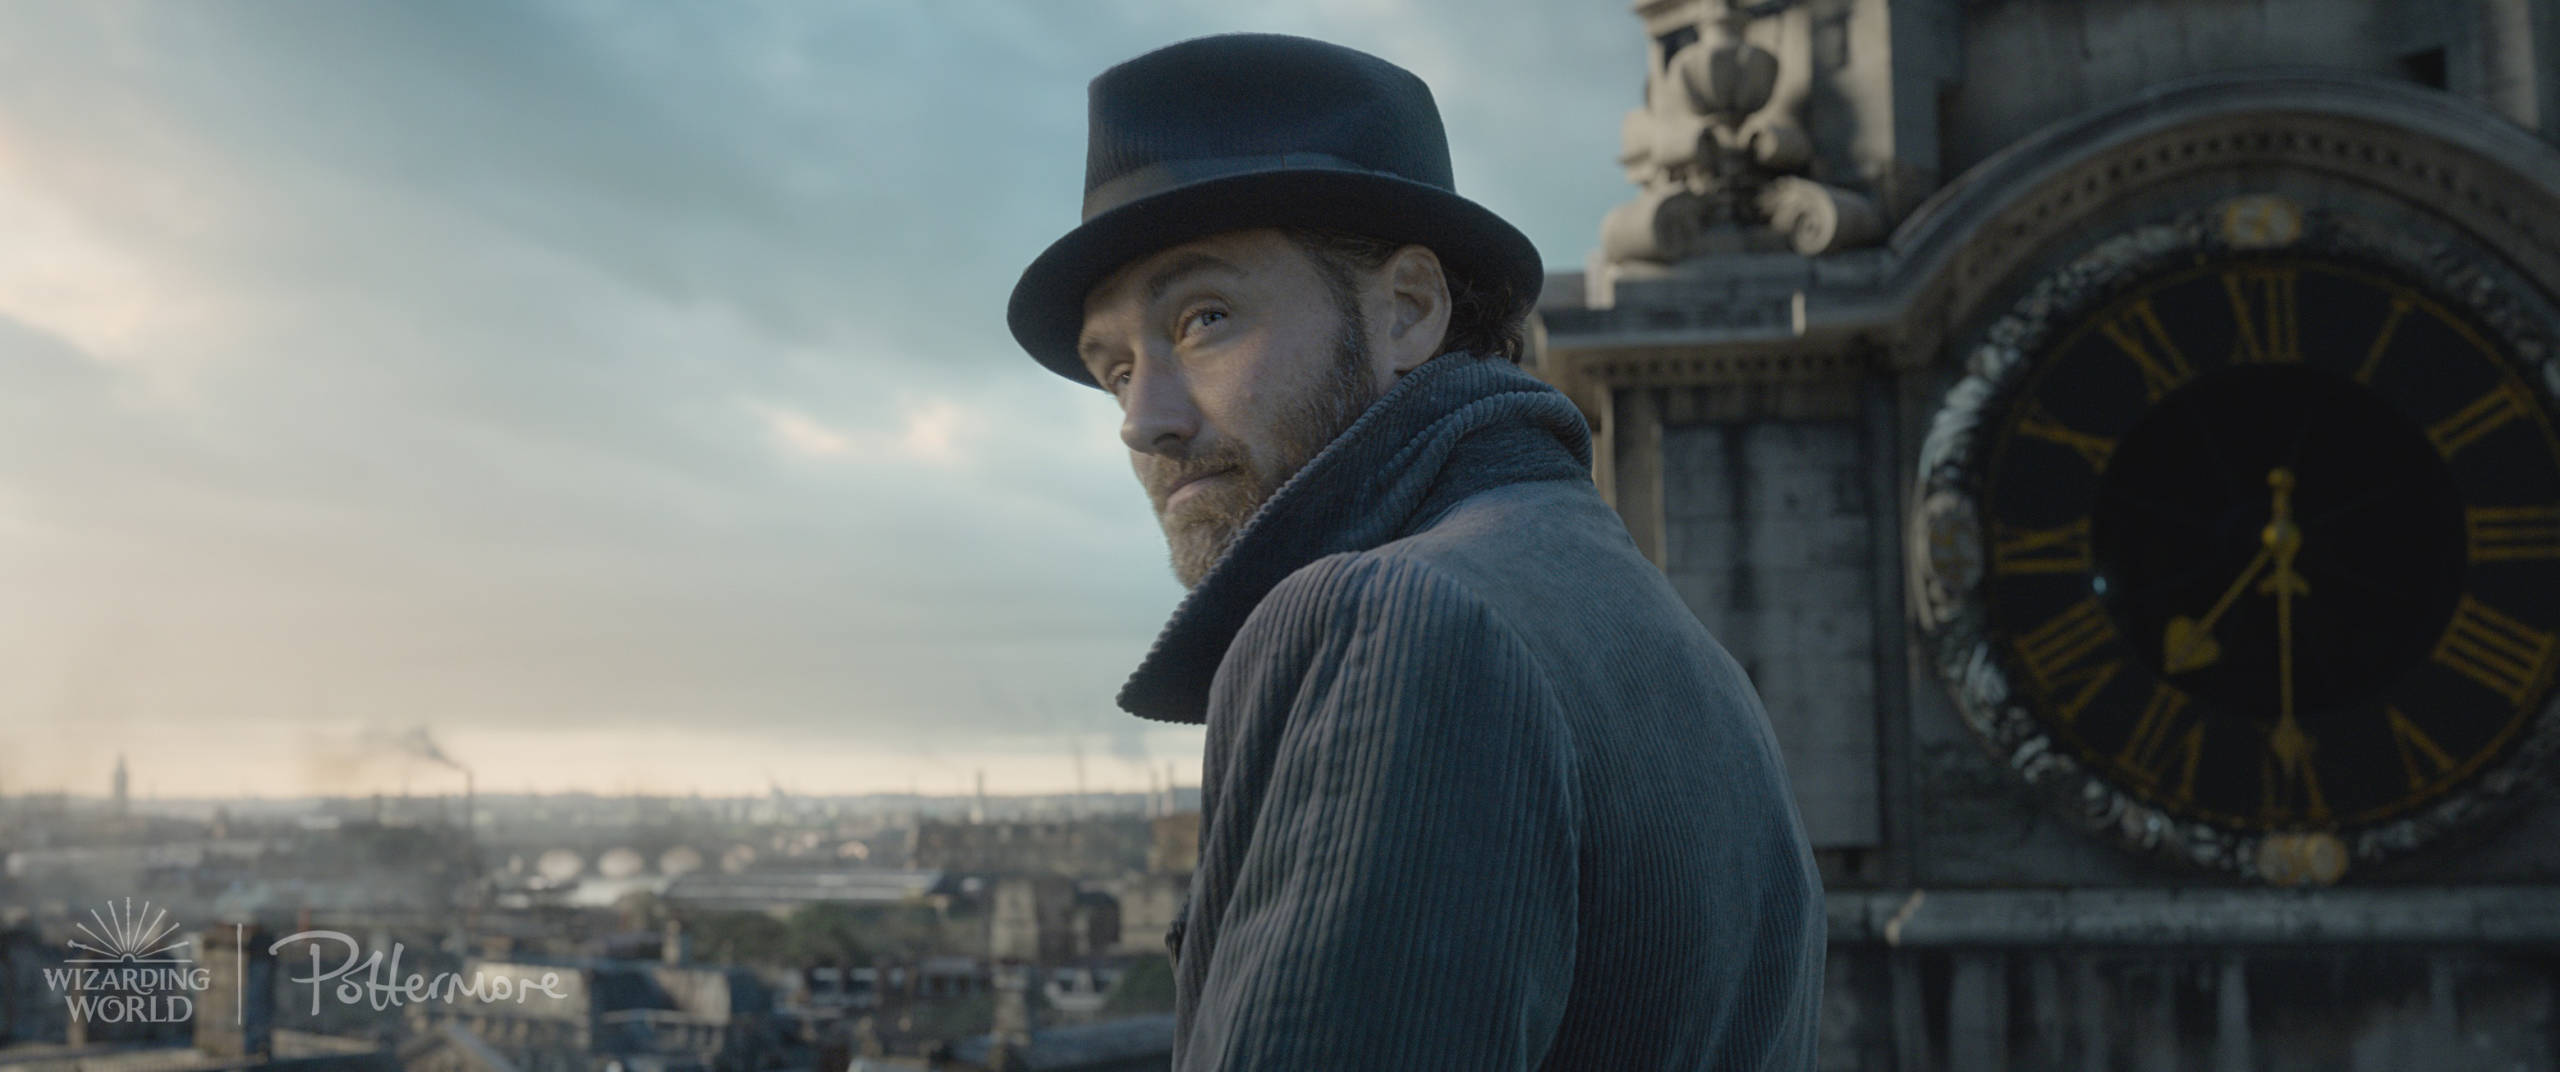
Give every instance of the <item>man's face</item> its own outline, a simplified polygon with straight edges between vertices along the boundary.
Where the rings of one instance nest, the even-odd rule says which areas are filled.
[[[1222,234],[1172,247],[1123,267],[1089,294],[1080,349],[1086,366],[1124,409],[1121,434],[1170,544],[1174,574],[1187,587],[1195,586],[1263,501],[1382,394],[1393,377],[1374,360],[1360,309],[1340,307],[1313,260],[1275,229]]]

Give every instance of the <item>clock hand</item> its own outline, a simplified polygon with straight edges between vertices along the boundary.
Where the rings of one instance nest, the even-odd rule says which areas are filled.
[[[2163,648],[2164,671],[2168,674],[2177,674],[2211,665],[2219,659],[2220,651],[2211,634],[2214,625],[2271,559],[2273,550],[2271,545],[2263,548],[2200,620],[2174,615],[2167,625]]]
[[[2275,572],[2257,588],[2262,593],[2273,593],[2277,598],[2280,718],[2269,738],[2270,748],[2281,769],[2286,786],[2298,784],[2297,772],[2308,760],[2313,741],[2301,729],[2296,717],[2292,617],[2292,598],[2310,593],[2307,585],[2292,566],[2302,544],[2302,531],[2291,517],[2289,498],[2295,479],[2288,468],[2273,469],[2267,478],[2274,495],[2271,521],[2261,532],[2262,542],[2274,554]],[[2312,796],[2308,802],[2314,816],[2326,812],[2315,783],[2305,782]]]

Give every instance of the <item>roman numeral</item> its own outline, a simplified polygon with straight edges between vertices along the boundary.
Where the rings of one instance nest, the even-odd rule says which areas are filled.
[[[2057,697],[2054,712],[2064,725],[2075,725],[2082,712],[2105,688],[2123,667],[2123,660],[2110,660],[2105,663],[2068,669],[2041,680],[2047,696]]]
[[[2508,699],[2511,704],[2521,706],[2535,689],[2556,642],[2554,634],[2535,630],[2520,621],[2484,605],[2466,594],[2458,602],[2451,623],[2430,656],[2434,661]]]
[[[2288,767],[2269,755],[2262,768],[2262,784],[2261,821],[2272,824],[2296,817],[2314,824],[2325,823],[2331,819],[2315,766],[2306,760]]]
[[[2136,299],[2121,314],[2102,325],[2101,329],[2138,367],[2148,399],[2155,402],[2168,392],[2183,384],[2195,374],[2192,366],[2174,343],[2148,299]]]
[[[2500,385],[2446,418],[2428,427],[2426,434],[2442,456],[2449,460],[2456,452],[2509,422],[2526,416],[2532,403],[2514,383],[2503,381]]]
[[[2119,763],[2147,787],[2157,786],[2167,771],[2170,761],[2184,756],[2182,784],[2174,795],[2181,802],[2191,799],[2195,766],[2200,758],[2203,728],[2201,721],[2191,722],[2183,717],[2191,701],[2186,694],[2164,683],[2157,683],[2118,757]]]
[[[2028,672],[2040,682],[2057,682],[2081,661],[2099,650],[2116,636],[2111,620],[2093,595],[2084,599],[2045,623],[2015,638],[2016,648]]]
[[[2385,708],[2386,720],[2412,790],[2419,790],[2454,770],[2457,764],[2455,759],[2396,708]],[[2427,769],[2421,770],[2421,760]]]
[[[2204,728],[2203,723],[2199,722],[2190,727],[2181,742],[2183,757],[2180,780],[2170,799],[2172,805],[2183,806],[2192,802],[2196,775],[2201,756]]]
[[[2055,713],[2065,725],[2076,724],[2078,717],[2124,667],[2120,658],[2086,666],[2083,662],[2115,636],[2111,620],[2092,596],[2018,639],[2017,646],[2027,671],[2047,697],[2057,697]]]
[[[2289,268],[2251,268],[2222,273],[2222,278],[2230,300],[2237,333],[2231,363],[2298,363],[2302,360],[2295,293],[2298,272]]]
[[[2414,305],[2413,299],[2405,292],[2396,292],[2383,323],[2354,375],[2357,382],[2368,384],[2389,347],[2399,324]]]
[[[2082,432],[2063,423],[2042,406],[2040,402],[2030,398],[2022,411],[2017,427],[2018,433],[2043,439],[2072,449],[2084,458],[2092,472],[2103,472],[2117,444],[2114,439]]]
[[[2086,572],[2094,566],[2090,534],[2090,519],[2083,518],[2058,528],[2030,529],[1994,522],[1993,568],[2000,573],[2017,574]]]
[[[2470,559],[2475,562],[2532,559],[2560,559],[2560,506],[2518,506],[2514,507],[2474,507],[2466,510],[2465,517]]]

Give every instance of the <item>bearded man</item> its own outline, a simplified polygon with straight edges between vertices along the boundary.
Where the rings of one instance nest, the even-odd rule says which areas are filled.
[[[1589,427],[1565,397],[1516,366],[1542,267],[1524,235],[1453,189],[1444,131],[1426,85],[1376,56],[1296,37],[1229,34],[1179,43],[1116,66],[1092,82],[1084,222],[1040,254],[1015,287],[1007,320],[1016,338],[1042,365],[1118,400],[1125,440],[1189,593],[1118,699],[1140,718],[1206,725],[1200,854],[1184,919],[1169,936],[1177,977],[1177,1070],[1802,1069],[1812,1063],[1825,935],[1819,884],[1766,717],[1747,679],[1639,550],[1591,481]]]

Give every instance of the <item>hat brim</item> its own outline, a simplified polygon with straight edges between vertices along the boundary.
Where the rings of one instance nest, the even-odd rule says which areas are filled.
[[[1063,377],[1098,388],[1077,354],[1086,297],[1095,285],[1128,263],[1181,243],[1223,232],[1268,227],[1325,228],[1431,248],[1449,270],[1473,279],[1507,284],[1522,313],[1532,306],[1543,283],[1543,268],[1535,247],[1521,232],[1488,209],[1442,188],[1378,173],[1331,170],[1268,170],[1208,179],[1174,187],[1096,215],[1050,245],[1026,268],[1010,298],[1007,320],[1014,337],[1037,361]]]

